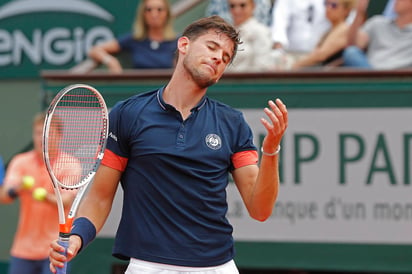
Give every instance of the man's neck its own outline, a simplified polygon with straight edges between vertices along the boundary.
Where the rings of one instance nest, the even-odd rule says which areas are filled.
[[[412,12],[410,12],[408,13],[402,14],[398,15],[398,16],[395,21],[397,25],[399,28],[403,28],[408,25],[412,23]]]
[[[167,85],[163,93],[163,100],[167,103],[175,107],[181,114],[184,120],[190,115],[192,109],[199,103],[206,93],[207,88],[200,88],[191,80],[186,77],[177,76],[176,77],[174,73],[171,80]]]

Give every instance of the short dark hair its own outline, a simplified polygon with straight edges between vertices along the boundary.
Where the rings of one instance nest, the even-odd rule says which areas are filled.
[[[210,30],[214,30],[218,33],[226,35],[234,44],[232,60],[233,60],[235,56],[237,51],[238,45],[242,43],[239,36],[239,32],[229,23],[227,22],[219,16],[213,15],[214,16],[205,17],[197,20],[186,27],[181,35],[187,37],[191,40],[195,40],[199,37],[206,33]]]

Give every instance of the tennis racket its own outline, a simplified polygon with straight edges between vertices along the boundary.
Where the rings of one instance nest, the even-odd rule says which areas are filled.
[[[52,101],[47,111],[45,120],[42,140],[44,161],[52,181],[57,203],[59,219],[59,244],[67,248],[69,244],[69,237],[73,221],[82,198],[93,179],[97,169],[103,157],[108,134],[108,111],[103,97],[97,90],[90,86],[82,84],[77,84],[66,87],[57,94]],[[62,189],[78,190],[76,196],[66,217],[61,193]],[[57,268],[57,274],[66,274],[67,263],[61,268]]]

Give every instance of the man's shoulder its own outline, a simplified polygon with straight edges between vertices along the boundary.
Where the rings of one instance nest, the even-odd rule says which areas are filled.
[[[369,34],[368,35],[372,36],[376,35],[377,36],[381,36],[389,32],[391,32],[391,27],[392,21],[386,17],[382,15],[374,15],[367,20],[362,27],[362,30]]]
[[[33,161],[36,156],[34,150],[28,150],[30,151],[21,152],[17,154],[14,156],[13,157],[11,161],[17,163],[28,163],[32,164]]]
[[[388,18],[382,15],[375,15],[371,17],[366,21],[365,26],[366,24],[371,25],[380,25],[378,26],[385,25],[389,25],[392,21]]]
[[[242,112],[227,104],[220,101],[214,99],[208,98],[208,101],[211,106],[215,106],[214,107],[218,112],[237,116],[242,114]]]

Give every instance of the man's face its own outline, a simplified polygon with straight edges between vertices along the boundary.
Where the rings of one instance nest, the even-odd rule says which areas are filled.
[[[227,66],[231,61],[234,54],[234,44],[232,40],[224,34],[220,34],[213,30],[209,30],[207,33],[194,40],[188,40],[186,51],[183,57],[183,65],[187,72],[191,75],[193,80],[202,88],[205,88],[216,83],[219,80]]]
[[[394,7],[394,11],[399,15],[407,13],[412,13],[412,0],[396,0],[395,3]]]

